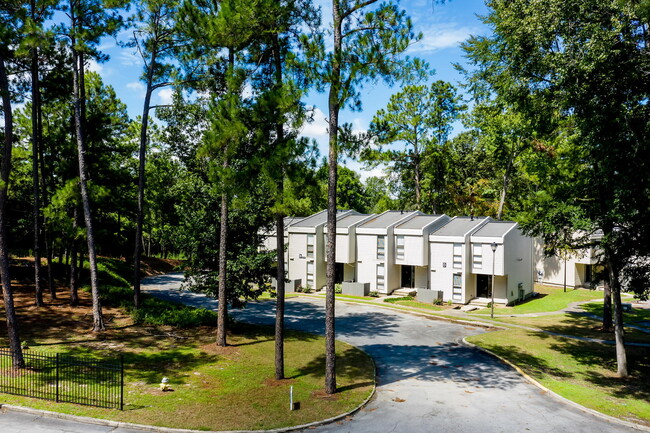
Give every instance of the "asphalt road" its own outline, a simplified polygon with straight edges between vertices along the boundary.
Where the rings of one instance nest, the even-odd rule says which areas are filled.
[[[490,356],[461,344],[462,338],[484,332],[482,328],[460,325],[376,307],[350,303],[337,302],[337,338],[361,348],[374,358],[377,366],[378,384],[375,398],[363,409],[349,419],[308,430],[320,432],[383,433],[436,432],[453,433],[540,432],[595,433],[633,432],[638,430],[605,420],[556,400],[528,382],[512,369]],[[0,414],[0,433],[45,432],[103,432],[130,433],[129,430],[95,426],[69,421],[55,420],[11,412]],[[322,334],[324,325],[323,300],[302,297],[286,300],[286,327]],[[177,291],[181,277],[170,275],[148,280],[142,288],[160,297],[215,309],[216,302],[199,295]],[[274,302],[251,303],[245,310],[232,312],[237,319],[271,325],[274,320]]]

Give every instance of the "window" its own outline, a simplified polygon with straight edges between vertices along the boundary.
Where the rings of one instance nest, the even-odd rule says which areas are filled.
[[[377,267],[377,291],[381,290],[383,291],[385,287],[385,269],[384,264],[378,264]]]
[[[385,236],[378,236],[377,239],[377,259],[382,260],[385,258]]]
[[[461,269],[462,267],[462,245],[460,244],[454,244],[453,247],[453,268],[456,269]]]
[[[312,262],[307,262],[307,285],[312,288],[314,287],[314,263]]]
[[[462,278],[461,274],[454,274],[453,277],[453,289],[452,296],[453,300],[461,301],[462,299]]]
[[[314,235],[308,233],[307,238],[307,252],[306,256],[309,258],[313,258],[314,256]]]
[[[405,256],[405,240],[404,236],[396,236],[396,258],[399,260],[403,260]]]
[[[477,269],[481,269],[483,261],[482,260],[482,256],[483,246],[479,244],[477,245],[473,245],[473,268]]]

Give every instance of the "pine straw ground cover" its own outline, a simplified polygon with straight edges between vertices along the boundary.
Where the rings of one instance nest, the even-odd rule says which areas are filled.
[[[650,350],[646,347],[627,347],[630,378],[621,379],[616,376],[616,359],[614,346],[557,337],[542,333],[518,329],[509,329],[468,337],[468,341],[487,349],[510,361],[550,390],[568,399],[587,407],[608,415],[650,426]]]
[[[229,347],[221,348],[215,346],[215,328],[211,326],[182,328],[160,325],[137,325],[124,308],[113,306],[103,309],[109,330],[100,334],[89,333],[92,321],[89,294],[80,290],[82,304],[77,307],[69,307],[67,293],[60,292],[58,301],[50,301],[46,294],[47,306],[39,309],[33,306],[33,287],[16,280],[16,300],[23,340],[27,342],[30,351],[110,357],[123,353],[125,362],[125,411],[118,411],[0,394],[0,402],[104,419],[160,426],[206,430],[267,429],[306,423],[343,413],[359,405],[371,392],[374,381],[374,369],[372,361],[364,352],[337,341],[337,381],[340,392],[332,396],[324,395],[324,342],[322,337],[304,333],[287,332],[285,350],[285,380],[274,381],[274,345],[272,328],[233,323],[228,337]],[[169,377],[173,392],[161,392],[158,386],[163,376]],[[293,385],[294,401],[301,403],[299,410],[289,411],[289,389]],[[0,325],[1,345],[6,345],[3,310]],[[118,282],[119,272],[111,278]]]

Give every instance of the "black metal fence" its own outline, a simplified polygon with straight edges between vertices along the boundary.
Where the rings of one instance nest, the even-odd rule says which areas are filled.
[[[123,409],[124,362],[121,356],[119,360],[107,361],[85,357],[40,353],[29,351],[23,351],[24,368],[14,368],[13,361],[13,353],[10,349],[0,348],[0,392],[4,393],[51,400],[58,402],[66,402],[108,408]]]

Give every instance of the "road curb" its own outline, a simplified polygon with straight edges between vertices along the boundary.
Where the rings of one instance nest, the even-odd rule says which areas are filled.
[[[100,425],[117,428],[126,428],[152,432],[173,433],[281,433],[311,428],[336,422],[344,419],[354,414],[365,407],[373,398],[376,393],[376,385],[377,369],[374,359],[362,349],[353,346],[357,349],[363,352],[371,359],[374,375],[374,383],[371,391],[367,398],[357,407],[347,412],[330,418],[296,426],[267,430],[228,430],[212,431],[160,427],[101,419],[55,412],[14,405],[4,404],[0,404],[0,409],[16,412],[25,413],[42,417],[67,420],[89,424]]]
[[[580,404],[566,398],[558,394],[547,388],[526,373],[519,367],[506,359],[489,350],[469,342],[464,337],[461,342],[468,347],[477,349],[493,357],[510,366],[529,382],[562,403],[591,414],[607,421],[650,433],[650,427],[617,418],[586,407]]]

